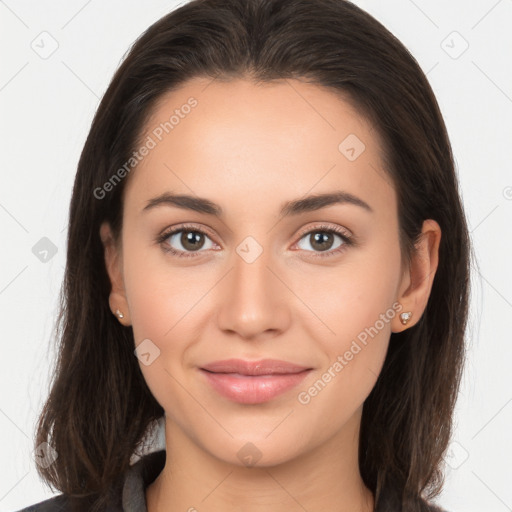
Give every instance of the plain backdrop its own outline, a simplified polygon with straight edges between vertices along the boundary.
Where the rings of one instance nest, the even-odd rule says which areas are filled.
[[[67,214],[77,162],[96,108],[112,76],[131,44],[149,25],[179,5],[174,1],[69,0],[38,2],[0,0],[0,103],[1,107],[0,216],[1,238],[0,263],[1,364],[0,381],[0,511],[12,511],[53,496],[51,491],[38,478],[32,453],[35,421],[48,391],[49,372],[54,356],[51,335],[57,309],[57,300],[65,263]],[[418,61],[432,85],[448,127],[477,261],[473,268],[468,360],[457,407],[455,435],[446,459],[446,484],[438,502],[450,512],[504,512],[512,509],[512,440],[512,396],[510,319],[512,315],[511,233],[512,207],[511,147],[512,143],[512,0],[453,1],[399,0],[386,1],[356,0],[356,4],[371,13],[402,41]]]

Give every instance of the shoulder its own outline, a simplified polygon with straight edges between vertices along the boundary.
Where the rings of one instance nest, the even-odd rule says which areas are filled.
[[[102,512],[121,512],[125,510],[145,510],[145,489],[156,477],[165,465],[166,455],[165,450],[159,450],[145,455],[135,462],[124,474],[117,484],[113,485],[109,492],[108,504],[98,506]],[[95,501],[96,495],[81,497],[71,496],[67,494],[60,494],[53,497],[19,510],[15,512],[90,512],[92,502],[96,505]]]
[[[89,512],[91,508],[91,504],[95,501],[94,496],[76,497],[71,497],[65,494],[60,494],[53,497],[31,505],[15,512]],[[118,505],[112,504],[100,507],[102,512],[121,512],[122,510]]]
[[[19,510],[16,512],[51,512],[64,511],[69,508],[69,502],[66,496],[62,494],[58,495],[40,502]]]

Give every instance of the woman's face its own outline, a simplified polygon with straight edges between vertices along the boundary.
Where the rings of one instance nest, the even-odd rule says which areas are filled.
[[[398,297],[409,284],[409,275],[401,267],[396,193],[383,169],[377,133],[351,106],[329,91],[294,79],[259,86],[243,80],[224,82],[195,79],[163,97],[145,129],[139,164],[129,175],[125,194],[121,251],[118,260],[120,286],[111,294],[111,306],[125,312],[124,325],[132,325],[141,370],[151,391],[175,429],[201,449],[222,460],[241,465],[251,458],[260,465],[281,463],[305,453],[336,437],[354,438],[363,403],[373,387],[383,365],[391,332],[400,330]],[[250,361],[277,359],[310,369],[299,376],[252,377],[211,375],[202,368],[213,362],[232,358]],[[311,196],[339,193],[340,201],[311,201]],[[183,229],[187,230],[163,237],[171,229]],[[191,196],[173,202],[170,196]],[[206,200],[209,207],[193,208]],[[222,212],[214,215],[212,205]]]

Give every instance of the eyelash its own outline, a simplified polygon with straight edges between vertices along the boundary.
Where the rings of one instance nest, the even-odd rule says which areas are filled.
[[[344,243],[334,250],[316,253],[312,256],[315,258],[318,257],[323,258],[328,257],[332,257],[339,254],[351,246],[356,245],[352,237],[345,234],[345,231],[340,228],[322,225],[320,225],[301,234],[298,240],[299,241],[307,235],[320,232],[323,233],[337,234],[342,239]],[[204,251],[191,252],[179,251],[169,246],[164,246],[164,242],[173,235],[182,231],[200,233],[204,235],[209,236],[208,232],[191,225],[181,225],[166,231],[156,238],[156,242],[159,243],[164,251],[172,254],[177,257],[196,257],[197,254]],[[314,251],[306,251],[310,252]]]

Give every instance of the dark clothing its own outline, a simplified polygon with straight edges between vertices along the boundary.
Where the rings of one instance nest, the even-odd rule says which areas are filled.
[[[117,497],[117,504],[107,507],[104,512],[147,512],[145,496],[145,490],[147,486],[155,480],[165,465],[166,454],[165,450],[161,450],[145,455],[134,464],[127,470],[122,488]],[[65,512],[74,510],[68,496],[61,494],[30,506],[17,512]],[[80,509],[86,511],[87,507],[84,498],[84,503],[79,506]]]

